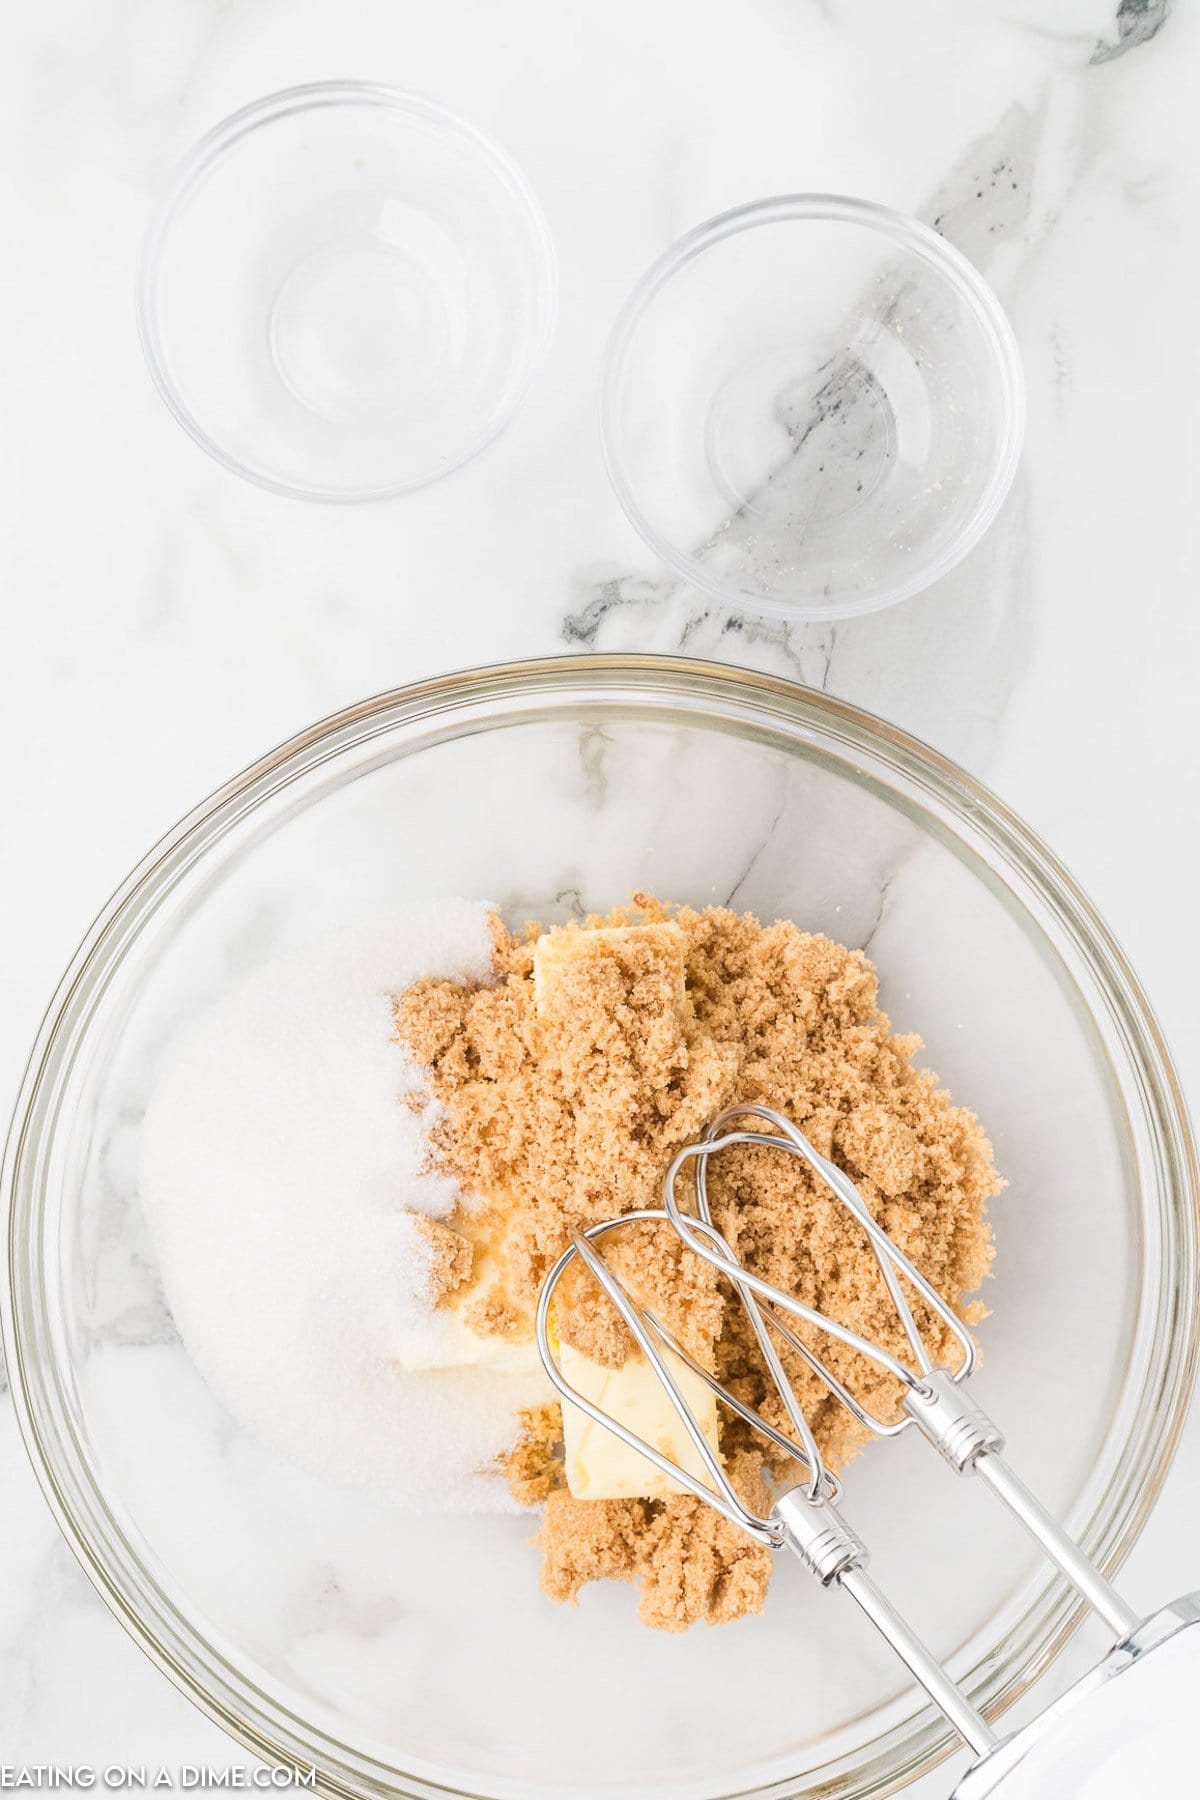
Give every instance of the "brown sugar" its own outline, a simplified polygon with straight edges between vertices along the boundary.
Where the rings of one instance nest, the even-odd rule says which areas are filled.
[[[502,1468],[512,1494],[520,1504],[530,1506],[544,1503],[553,1494],[565,1489],[564,1467],[561,1457],[562,1418],[560,1405],[552,1403],[524,1411],[519,1438],[503,1459]]]
[[[430,1296],[435,1303],[451,1297],[470,1281],[474,1264],[474,1248],[465,1236],[440,1221],[418,1213],[410,1213],[413,1227],[432,1253],[426,1280]]]
[[[985,1205],[1000,1188],[988,1142],[974,1115],[953,1105],[933,1074],[913,1066],[920,1039],[892,1034],[867,957],[782,920],[769,925],[722,908],[673,910],[640,894],[633,904],[541,940],[554,985],[534,963],[538,926],[517,938],[495,925],[495,979],[490,985],[420,982],[395,1000],[396,1031],[425,1066],[440,1113],[432,1134],[436,1160],[484,1202],[455,1226],[488,1243],[504,1274],[472,1328],[508,1330],[531,1315],[542,1280],[577,1228],[660,1203],[662,1177],[675,1152],[732,1102],[764,1102],[795,1120],[818,1150],[850,1173],[872,1213],[968,1323],[983,1315],[968,1299],[986,1275],[992,1255]],[[636,1580],[644,1622],[669,1630],[761,1609],[771,1555],[690,1495],[653,1500],[577,1500],[564,1487],[556,1408],[541,1408],[506,1469],[517,1498],[546,1506],[540,1536],[546,1592],[569,1601],[590,1579]],[[710,1164],[709,1195],[715,1221],[744,1265],[901,1356],[905,1347],[898,1319],[861,1229],[804,1164],[766,1147],[726,1150]],[[669,1228],[630,1227],[607,1240],[605,1258],[692,1354],[746,1402],[786,1429],[782,1406],[763,1374],[751,1328],[713,1269],[683,1249]],[[582,1268],[556,1297],[555,1326],[561,1338],[595,1362],[620,1367],[629,1349],[623,1325]],[[857,1450],[865,1435],[798,1356],[783,1359],[823,1452],[835,1469]],[[722,1419],[720,1446],[727,1471],[767,1509],[766,1482],[788,1476],[787,1460],[730,1415]],[[823,1338],[821,1347],[835,1371],[869,1407],[886,1412],[898,1399],[895,1381],[845,1347]],[[915,1308],[933,1350],[940,1342],[934,1320]],[[462,1257],[445,1265],[461,1281]]]
[[[680,1632],[700,1620],[720,1624],[763,1609],[772,1565],[772,1552],[735,1527],[704,1502],[683,1494],[663,1500],[578,1500],[562,1489],[550,1492],[536,1541],[543,1555],[542,1588],[552,1599],[573,1603],[584,1584],[601,1578],[636,1582],[639,1589],[638,1616],[647,1627]],[[726,1472],[749,1506],[765,1514],[770,1499],[758,1457],[743,1450],[726,1459]]]

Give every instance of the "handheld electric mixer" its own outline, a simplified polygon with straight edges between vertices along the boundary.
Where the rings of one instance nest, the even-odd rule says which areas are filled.
[[[760,1543],[791,1550],[824,1587],[836,1586],[852,1596],[977,1757],[952,1800],[1067,1800],[1058,1766],[1052,1792],[1042,1778],[1088,1696],[1154,1654],[1154,1667],[1140,1673],[1139,1726],[1163,1733],[1178,1731],[1179,1664],[1200,1699],[1200,1595],[1185,1596],[1145,1619],[1138,1617],[1004,1460],[1004,1433],[970,1397],[965,1384],[977,1361],[972,1337],[954,1311],[875,1220],[853,1182],[784,1116],[762,1105],[729,1108],[676,1156],[664,1179],[663,1208],[625,1214],[577,1233],[542,1285],[536,1333],[546,1371],[562,1395]],[[838,1494],[777,1349],[776,1338],[798,1355],[870,1434],[888,1437],[915,1426],[958,1475],[979,1474],[1111,1632],[1116,1647],[1067,1695],[1020,1731],[1000,1739],[867,1573],[868,1549],[833,1504]],[[712,1218],[706,1171],[712,1156],[737,1145],[756,1145],[800,1158],[862,1227],[912,1354],[906,1361],[760,1277],[739,1262]],[[611,1231],[669,1222],[688,1249],[721,1271],[745,1309],[770,1380],[782,1403],[791,1434],[768,1422],[691,1357],[648,1308],[638,1303],[614,1276],[598,1247]],[[560,1371],[549,1327],[554,1294],[564,1273],[577,1258],[583,1261],[620,1316],[661,1383],[699,1456],[707,1480],[700,1480],[574,1389]],[[719,1402],[801,1465],[806,1479],[778,1496],[766,1517],[753,1513],[739,1496],[680,1390],[668,1357],[681,1359],[715,1394]],[[866,1407],[819,1353],[823,1333],[894,1376],[902,1399],[896,1417],[886,1418]],[[1088,1777],[1111,1766],[1112,1747],[1089,1736],[1071,1751],[1070,1774],[1076,1793],[1133,1800],[1138,1791],[1122,1772],[1117,1787],[1087,1788]],[[908,1297],[910,1293],[959,1348],[956,1368],[935,1366]],[[681,1205],[677,1189],[685,1168],[694,1170],[694,1211]],[[753,1119],[766,1130],[735,1124]],[[790,1319],[809,1329],[801,1337]]]

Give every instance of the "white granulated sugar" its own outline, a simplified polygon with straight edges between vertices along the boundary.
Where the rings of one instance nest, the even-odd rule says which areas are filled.
[[[284,1456],[317,1474],[415,1509],[510,1510],[506,1487],[490,1466],[515,1435],[515,1413],[543,1396],[541,1377],[468,1367],[404,1373],[398,1362],[435,1364],[448,1322],[425,1297],[430,1252],[405,1211],[445,1217],[458,1196],[452,1181],[423,1171],[427,1127],[402,1101],[420,1082],[420,1069],[393,1039],[389,996],[424,976],[484,980],[492,967],[487,907],[478,902],[442,901],[399,908],[385,926],[326,941],[265,967],[189,1026],[170,1049],[146,1114],[139,1185],[174,1319],[198,1370],[244,1427]]]

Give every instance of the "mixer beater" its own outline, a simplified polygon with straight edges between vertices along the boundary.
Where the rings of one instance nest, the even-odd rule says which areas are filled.
[[[790,1550],[819,1582],[848,1592],[977,1757],[952,1800],[1070,1800],[1056,1756],[1074,1708],[1098,1689],[1157,1651],[1154,1668],[1139,1677],[1141,1725],[1161,1734],[1180,1731],[1176,1683],[1181,1659],[1200,1704],[1200,1595],[1186,1596],[1144,1619],[1129,1606],[1007,1464],[1002,1431],[972,1399],[965,1384],[977,1361],[974,1340],[956,1313],[876,1221],[853,1182],[785,1116],[764,1105],[730,1107],[678,1153],[664,1177],[662,1207],[624,1214],[577,1233],[542,1285],[535,1324],[540,1353],[550,1378],[563,1397],[760,1543]],[[868,1574],[869,1550],[838,1509],[839,1483],[828,1470],[775,1342],[794,1351],[870,1434],[888,1438],[914,1426],[957,1474],[982,1478],[1111,1633],[1116,1648],[1062,1699],[1021,1730],[1001,1739]],[[911,1354],[906,1360],[754,1273],[740,1262],[714,1221],[706,1175],[711,1158],[738,1145],[754,1145],[799,1158],[855,1220],[871,1249]],[[669,1224],[689,1250],[721,1272],[745,1311],[772,1387],[779,1396],[790,1430],[782,1430],[736,1396],[689,1354],[649,1307],[634,1299],[605,1262],[602,1243],[611,1232]],[[584,1263],[650,1364],[696,1450],[707,1479],[699,1479],[573,1388],[559,1368],[550,1325],[557,1285],[576,1258]],[[777,1496],[766,1517],[752,1512],[735,1490],[671,1370],[677,1358],[714,1392],[719,1403],[801,1466],[803,1479]],[[838,1342],[896,1379],[901,1402],[895,1417],[884,1417],[863,1402],[820,1354],[821,1337]],[[1081,1796],[1088,1776],[1113,1769],[1112,1747],[1089,1738],[1085,1750],[1071,1750],[1070,1781]],[[957,1348],[953,1368],[935,1364],[909,1295]],[[1122,1761],[1118,1787],[1088,1788],[1099,1800],[1160,1791],[1131,1786]],[[692,1206],[682,1203],[678,1187],[685,1170],[692,1172]]]

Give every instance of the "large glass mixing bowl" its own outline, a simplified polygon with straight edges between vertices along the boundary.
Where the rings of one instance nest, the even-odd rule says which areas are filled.
[[[96,924],[56,994],[30,1065],[4,1167],[9,1206],[6,1337],[14,1395],[34,1463],[65,1533],[109,1605],[166,1673],[244,1744],[268,1759],[315,1765],[329,1794],[562,1798],[888,1794],[946,1749],[949,1735],[848,1602],[781,1566],[765,1616],[672,1639],[640,1630],[627,1588],[593,1587],[574,1613],[540,1597],[528,1519],[394,1516],[284,1466],[242,1435],[195,1374],[166,1305],[135,1188],[140,1122],[163,1046],[182,1020],[281,948],[413,896],[489,895],[513,917],[561,918],[646,886],[678,902],[728,902],[867,946],[896,1024],[923,1033],[928,1063],[989,1125],[1009,1188],[993,1208],[998,1252],[978,1395],[1008,1428],[1013,1461],[1107,1568],[1117,1565],[1143,1525],[1171,1454],[1192,1378],[1197,1286],[1197,1168],[1177,1084],[1152,1015],[1109,932],[1053,857],[986,791],[936,754],[867,714],[778,680],[681,660],[597,657],[508,666],[428,681],[366,702],[296,737],[206,801],[144,860]],[[984,1493],[952,1478],[924,1446],[903,1441],[869,1449],[847,1477],[844,1509],[874,1548],[877,1577],[983,1707],[999,1709],[1044,1669],[1074,1624],[1074,1605]]]

